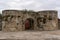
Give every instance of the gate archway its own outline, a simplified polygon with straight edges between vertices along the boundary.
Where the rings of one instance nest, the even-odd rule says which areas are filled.
[[[33,30],[34,28],[34,20],[31,18],[29,18],[25,20],[25,30]]]

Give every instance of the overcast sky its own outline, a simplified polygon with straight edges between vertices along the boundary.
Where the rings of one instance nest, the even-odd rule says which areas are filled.
[[[57,10],[58,12],[58,16],[60,19],[60,0],[0,0],[0,11],[4,10],[5,9],[15,9],[20,10],[25,9],[38,11],[41,10]]]

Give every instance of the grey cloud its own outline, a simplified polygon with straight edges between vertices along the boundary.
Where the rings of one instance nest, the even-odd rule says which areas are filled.
[[[27,8],[25,9],[36,10],[43,10],[41,9],[45,10],[48,9],[49,10],[53,9],[54,11],[54,9],[58,11],[58,15],[60,19],[60,8],[59,10],[60,6],[60,0],[0,0],[0,7],[1,11],[3,9],[23,9]]]

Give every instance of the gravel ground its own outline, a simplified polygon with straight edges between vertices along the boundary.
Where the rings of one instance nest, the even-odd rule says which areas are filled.
[[[15,40],[60,40],[60,30],[55,30],[57,31],[26,31],[14,32],[4,32],[0,31],[0,39],[4,39],[9,40],[7,39],[12,40],[12,39]]]

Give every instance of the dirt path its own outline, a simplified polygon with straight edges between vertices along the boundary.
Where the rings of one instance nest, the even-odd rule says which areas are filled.
[[[0,31],[0,39],[14,39],[27,40],[60,40],[60,30],[56,30],[58,31],[27,31],[15,32],[4,32]]]

